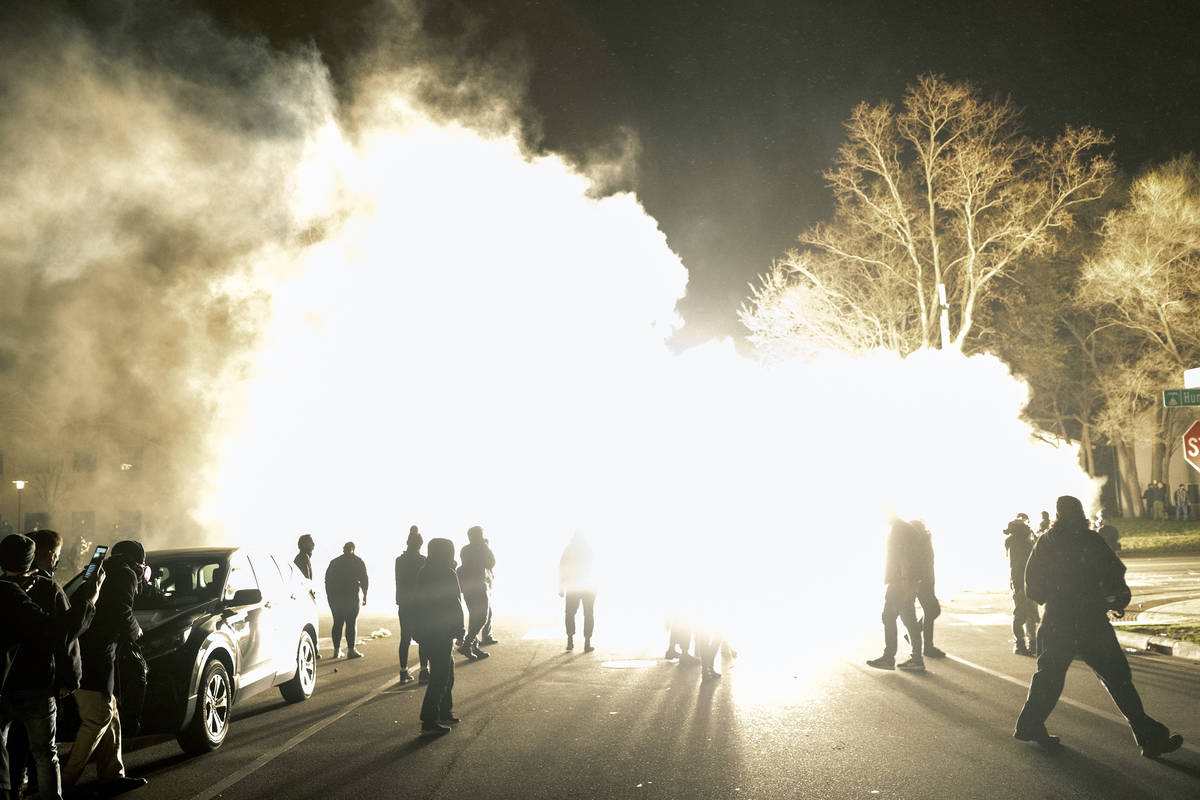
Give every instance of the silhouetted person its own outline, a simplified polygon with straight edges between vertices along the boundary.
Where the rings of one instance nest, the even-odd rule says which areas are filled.
[[[1029,656],[1036,654],[1036,629],[1039,619],[1038,605],[1026,595],[1024,578],[1026,565],[1034,546],[1033,532],[1026,523],[1024,514],[1020,514],[1006,526],[1004,543],[1010,566],[1010,586],[1013,602],[1012,630],[1014,638],[1014,654]]]
[[[468,544],[464,545],[460,553],[461,564],[457,570],[463,598],[469,615],[469,625],[459,652],[472,661],[487,658],[489,654],[479,649],[477,639],[487,619],[489,603],[487,581],[487,572],[495,567],[495,558],[480,526],[473,526],[468,531]]]
[[[1049,515],[1047,511],[1042,511],[1038,529],[1036,530],[1035,538],[1043,535],[1048,532],[1052,524]]]
[[[1121,550],[1120,535],[1118,530],[1102,513],[1097,521],[1099,526],[1096,532],[1115,554]]]
[[[313,570],[311,558],[315,550],[315,543],[312,536],[308,534],[302,534],[297,541],[298,552],[292,561],[302,575],[311,583],[307,589],[315,604],[317,595],[311,584],[313,577]],[[322,658],[320,652],[315,650],[314,643],[314,656],[318,659]]]
[[[1015,739],[1046,744],[1056,743],[1059,738],[1048,733],[1044,724],[1062,692],[1067,671],[1074,657],[1081,657],[1099,676],[1130,725],[1143,756],[1153,758],[1180,748],[1183,738],[1147,715],[1133,683],[1128,662],[1106,614],[1110,610],[1122,615],[1131,595],[1124,578],[1125,566],[1089,527],[1079,499],[1064,495],[1057,500],[1055,521],[1049,533],[1037,541],[1025,569],[1025,594],[1046,606],[1039,634],[1041,651],[1025,704],[1016,723]]]
[[[465,635],[464,616],[461,600],[461,591],[455,568],[453,543],[449,539],[435,538],[428,542],[426,562],[416,577],[416,638],[429,657],[430,677],[420,711],[421,735],[437,735],[449,732],[449,726],[460,721],[453,714],[452,692],[454,681],[453,646],[455,640]]]
[[[885,571],[885,582],[886,586],[883,611],[881,616],[884,627],[885,647],[882,656],[866,662],[872,667],[889,670],[896,668],[895,657],[898,647],[896,620],[899,616],[907,629],[912,650],[910,658],[898,666],[902,669],[924,671],[922,651],[922,633],[915,614],[914,605],[919,567],[917,557],[919,534],[911,525],[893,514],[891,518],[891,528],[887,540]]]
[[[77,782],[94,753],[100,782],[112,790],[126,790],[146,784],[146,779],[127,777],[122,759],[122,731],[116,695],[116,672],[118,655],[123,643],[135,644],[143,632],[132,612],[138,585],[145,575],[145,552],[140,542],[125,540],[114,544],[104,565],[107,576],[96,605],[96,614],[92,624],[79,640],[82,662],[82,678],[75,696],[81,723],[62,773],[63,787],[70,790]]]
[[[407,540],[406,549],[395,561],[395,578],[397,611],[400,628],[399,657],[401,683],[411,682],[412,678],[408,671],[408,658],[417,616],[419,612],[416,600],[416,586],[417,576],[426,562],[426,557],[419,553],[424,540],[419,532],[418,526],[412,525]],[[428,657],[425,646],[418,643],[418,655],[420,667],[420,680],[423,684],[429,680]]]
[[[923,656],[942,658],[946,653],[934,645],[934,622],[941,612],[941,607],[935,593],[935,560],[931,534],[923,521],[914,519],[911,523],[917,534],[914,550],[914,559],[916,567],[916,598],[922,608],[922,617],[919,621],[923,638],[922,644]]]
[[[294,563],[304,577],[310,581],[313,580],[313,571],[311,558],[315,550],[315,543],[311,535],[307,534],[302,534],[297,541],[298,554],[294,557]]]
[[[343,548],[343,554],[333,559],[328,566],[325,576],[326,594],[333,618],[332,632],[333,658],[339,658],[343,626],[345,630],[347,646],[347,659],[361,658],[363,654],[356,649],[356,622],[360,607],[367,603],[368,579],[365,563],[355,555],[355,544],[347,541]]]
[[[558,591],[559,597],[565,597],[565,626],[567,637],[566,650],[573,650],[576,630],[576,615],[581,604],[583,609],[584,650],[589,653],[594,649],[591,642],[594,626],[594,607],[597,590],[593,555],[587,542],[581,533],[577,531],[561,555],[559,569]]]

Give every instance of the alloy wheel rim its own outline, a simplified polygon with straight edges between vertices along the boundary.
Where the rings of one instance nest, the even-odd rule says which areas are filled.
[[[210,678],[205,688],[204,705],[204,713],[206,728],[210,738],[216,740],[222,737],[227,723],[229,704],[228,685],[221,673],[214,673]]]
[[[306,695],[310,693],[315,685],[315,654],[309,637],[305,634],[302,638],[300,646],[298,668],[301,685]]]

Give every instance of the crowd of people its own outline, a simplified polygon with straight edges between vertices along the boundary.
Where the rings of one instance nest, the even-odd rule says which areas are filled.
[[[1059,737],[1048,732],[1045,723],[1061,695],[1070,663],[1081,657],[1098,675],[1129,724],[1142,755],[1153,759],[1182,747],[1183,738],[1146,713],[1133,682],[1128,660],[1119,643],[1109,617],[1121,618],[1132,597],[1125,579],[1125,566],[1116,553],[1120,550],[1119,533],[1102,512],[1096,519],[1094,529],[1077,497],[1059,497],[1053,522],[1045,511],[1037,533],[1029,525],[1029,515],[1020,512],[1004,529],[1004,544],[1008,559],[1013,606],[1012,627],[1015,655],[1037,656],[1037,670],[1032,679],[1026,701],[1016,721],[1014,739],[1046,745],[1057,745]],[[908,522],[893,514],[887,544],[883,619],[885,646],[883,655],[866,663],[878,669],[925,670],[924,657],[946,655],[932,645],[933,621],[941,611],[933,592],[933,553],[930,535],[921,521]],[[909,660],[896,664],[898,617],[906,627],[911,648]],[[921,604],[924,621],[917,619],[915,603]]]
[[[115,675],[120,655],[136,647],[141,631],[133,614],[134,597],[149,572],[141,543],[129,540],[118,542],[110,550],[104,567],[80,583],[69,598],[53,579],[63,544],[58,532],[41,529],[28,536],[13,533],[0,540],[0,649],[4,650],[0,680],[0,788],[6,797],[17,797],[25,781],[42,799],[61,798],[75,786],[88,764],[95,762],[102,792],[111,795],[146,784],[146,779],[126,776],[122,758],[122,731],[115,698]],[[57,747],[57,720],[60,702],[72,705],[81,721],[65,764],[60,763]]]

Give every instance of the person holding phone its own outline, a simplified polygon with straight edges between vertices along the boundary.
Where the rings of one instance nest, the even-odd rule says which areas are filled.
[[[3,571],[0,589],[0,644],[4,649],[3,673],[0,677],[0,788],[6,795],[12,790],[10,774],[23,775],[25,759],[21,758],[18,769],[10,769],[7,748],[8,733],[17,725],[27,734],[27,751],[33,754],[37,768],[39,797],[62,798],[55,732],[56,706],[55,691],[57,656],[91,623],[95,611],[94,600],[104,576],[99,572],[76,591],[73,606],[54,582],[33,569],[35,545],[32,539],[19,535],[11,535],[0,541],[0,567]]]
[[[103,790],[115,793],[145,785],[146,779],[126,776],[121,751],[121,727],[115,694],[116,663],[119,649],[123,642],[134,643],[141,637],[141,630],[133,613],[138,584],[145,576],[145,550],[139,542],[128,540],[113,544],[104,568],[108,577],[97,601],[95,619],[80,641],[82,660],[82,679],[75,695],[81,723],[62,775],[64,788],[69,789],[75,786],[92,756],[96,756],[99,779]]]

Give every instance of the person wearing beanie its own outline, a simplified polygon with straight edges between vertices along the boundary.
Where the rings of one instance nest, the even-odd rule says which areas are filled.
[[[427,560],[420,552],[423,540],[417,525],[412,525],[408,534],[406,550],[395,561],[395,594],[400,632],[398,651],[401,683],[407,683],[413,679],[408,670],[408,663],[416,612],[415,593],[416,577]],[[427,683],[429,679],[429,659],[424,647],[418,643],[418,655],[420,667],[419,679],[421,683]]]
[[[101,787],[106,792],[119,792],[145,785],[145,779],[126,776],[121,752],[122,734],[115,693],[117,656],[121,645],[135,645],[142,632],[133,612],[138,585],[145,575],[145,550],[139,542],[127,540],[115,543],[109,552],[105,567],[108,577],[98,599],[95,620],[80,640],[82,671],[80,687],[75,693],[81,723],[62,775],[64,788],[74,788],[94,753]]]
[[[0,646],[3,652],[0,677],[0,790],[6,795],[16,788],[11,786],[6,736],[15,725],[28,732],[27,749],[35,756],[40,797],[61,798],[62,794],[55,736],[55,653],[62,651],[86,629],[94,617],[96,593],[104,580],[103,571],[76,590],[73,607],[53,581],[39,575],[32,569],[35,545],[29,537],[13,534],[0,541],[0,567],[4,571],[0,583]],[[23,774],[25,761],[22,757],[18,774]]]
[[[1024,571],[1025,594],[1032,600],[1046,606],[1038,636],[1041,651],[1026,701],[1017,720],[1014,739],[1048,745],[1056,744],[1060,738],[1047,732],[1045,723],[1061,695],[1069,666],[1076,657],[1082,658],[1098,675],[1129,724],[1143,756],[1153,759],[1180,748],[1184,739],[1147,714],[1133,682],[1129,665],[1106,612],[1122,615],[1132,596],[1124,578],[1125,565],[1090,528],[1080,500],[1072,496],[1061,496],[1056,503],[1056,518],[1048,533],[1036,541]]]
[[[415,605],[415,636],[429,659],[430,677],[420,711],[421,735],[438,735],[450,732],[449,726],[460,721],[453,714],[452,690],[454,682],[453,647],[455,639],[465,636],[464,613],[461,600],[461,591],[455,568],[453,543],[449,539],[435,538],[428,542],[426,563],[417,575]]]

